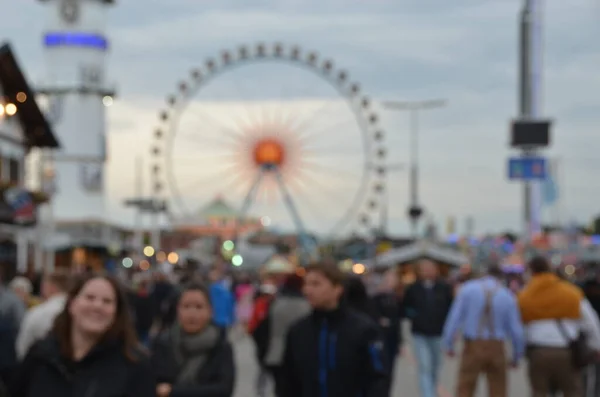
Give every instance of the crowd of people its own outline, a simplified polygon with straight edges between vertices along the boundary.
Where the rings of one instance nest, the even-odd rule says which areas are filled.
[[[236,380],[235,340],[249,334],[256,348],[257,377],[255,388],[246,395],[269,396],[271,386],[276,397],[393,397],[394,375],[404,369],[394,366],[403,350],[402,322],[410,322],[410,337],[417,366],[421,397],[437,397],[444,353],[451,359],[458,356],[457,341],[462,338],[456,397],[473,397],[480,374],[486,375],[489,397],[509,397],[509,371],[527,359],[531,396],[544,397],[558,393],[566,397],[600,396],[600,276],[577,285],[560,277],[544,257],[537,257],[528,262],[530,277],[518,293],[508,287],[506,277],[498,266],[489,266],[485,275],[462,274],[455,282],[441,278],[436,263],[426,260],[419,261],[417,281],[405,287],[392,269],[374,281],[345,274],[331,263],[317,263],[293,273],[234,277],[221,267],[175,275],[142,272],[122,278],[90,272],[75,275],[59,271],[44,276],[38,286],[21,276],[0,287],[0,397],[53,397],[68,395],[86,397],[122,396],[129,397],[233,397]],[[512,344],[511,355],[506,354],[505,342]]]

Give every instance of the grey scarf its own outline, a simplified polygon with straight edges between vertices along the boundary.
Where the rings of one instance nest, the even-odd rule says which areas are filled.
[[[209,353],[216,345],[220,338],[220,331],[215,325],[209,325],[203,330],[196,334],[188,334],[183,331],[178,324],[175,324],[171,331],[171,337],[174,354],[177,363],[180,368],[179,374],[175,384],[197,384],[197,376],[200,369],[207,361]]]

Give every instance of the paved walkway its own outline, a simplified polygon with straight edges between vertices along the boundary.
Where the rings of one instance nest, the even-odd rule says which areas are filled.
[[[248,337],[235,342],[238,372],[235,397],[255,397],[254,385],[256,374],[256,368],[252,343]],[[414,360],[408,345],[408,348],[397,364],[393,397],[419,397],[417,374]],[[458,359],[445,359],[441,378],[440,397],[454,397],[455,380],[458,366]],[[522,397],[529,395],[524,366],[518,369],[511,371],[509,396]],[[482,378],[476,397],[487,397],[485,382]]]

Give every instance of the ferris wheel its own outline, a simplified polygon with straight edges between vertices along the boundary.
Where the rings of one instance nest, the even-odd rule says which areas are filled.
[[[177,222],[194,220],[200,207],[214,197],[220,196],[237,208],[242,217],[254,217],[274,226],[293,227],[300,234],[311,232],[325,237],[344,234],[367,235],[375,229],[384,188],[385,161],[384,134],[379,127],[379,118],[370,99],[362,93],[359,84],[351,80],[346,72],[335,67],[333,62],[296,46],[258,44],[220,52],[218,56],[207,60],[178,84],[176,92],[167,98],[166,106],[159,114],[160,123],[154,134],[151,148],[153,189],[154,197],[166,201],[170,220]],[[311,95],[305,91],[315,89]],[[249,92],[246,98],[241,91]]]

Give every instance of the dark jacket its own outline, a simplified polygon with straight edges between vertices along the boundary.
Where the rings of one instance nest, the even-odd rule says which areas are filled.
[[[134,362],[130,361],[124,354],[122,343],[118,342],[108,342],[98,345],[84,358],[80,361],[76,362],[61,356],[58,342],[54,336],[50,336],[34,345],[18,368],[14,377],[8,388],[10,397],[63,397],[67,396],[88,397],[155,397],[156,393],[156,384],[153,378],[149,362],[141,352],[137,354],[138,360]]]
[[[600,316],[600,282],[596,279],[591,279],[584,282],[581,286],[587,299],[598,315]]]
[[[402,336],[401,321],[403,314],[403,308],[399,297],[393,293],[378,293],[373,298],[373,300],[378,319],[378,323],[382,329],[384,341],[388,350],[396,355],[402,342]]]
[[[426,336],[442,336],[444,325],[452,303],[453,297],[453,291],[450,285],[444,282],[440,281],[435,282],[430,293],[422,281],[417,281],[407,289],[403,303],[405,316],[412,322],[412,332],[418,334]]]
[[[376,322],[378,321],[378,312],[374,302],[368,295],[366,287],[361,279],[357,277],[351,277],[346,281],[344,297],[347,306],[359,312],[364,314]]]
[[[199,385],[178,385],[174,384],[179,374],[180,369],[175,357],[169,331],[159,335],[153,347],[152,364],[157,383],[167,383],[172,385],[171,397],[229,397],[233,395],[235,379],[235,367],[232,347],[227,339],[225,330],[218,342],[209,354],[208,358],[204,364],[199,370],[196,379]]]
[[[331,312],[314,312],[294,325],[288,335],[282,375],[284,379],[284,397],[388,397],[387,387],[388,379],[382,351],[382,344],[376,324],[364,315],[353,310],[343,307]]]
[[[263,294],[255,297],[255,304],[253,316],[253,319],[256,323],[250,333],[255,345],[256,356],[259,364],[264,365],[264,359],[266,355],[269,343],[269,333],[270,326],[269,315],[268,315],[270,306],[275,296],[271,294]],[[256,312],[259,310],[265,312],[260,315]],[[255,320],[256,317],[259,320]]]
[[[139,292],[132,295],[132,303],[134,310],[135,327],[138,335],[143,335],[147,334],[153,325],[156,314],[155,310],[157,306],[154,301],[152,295]]]

